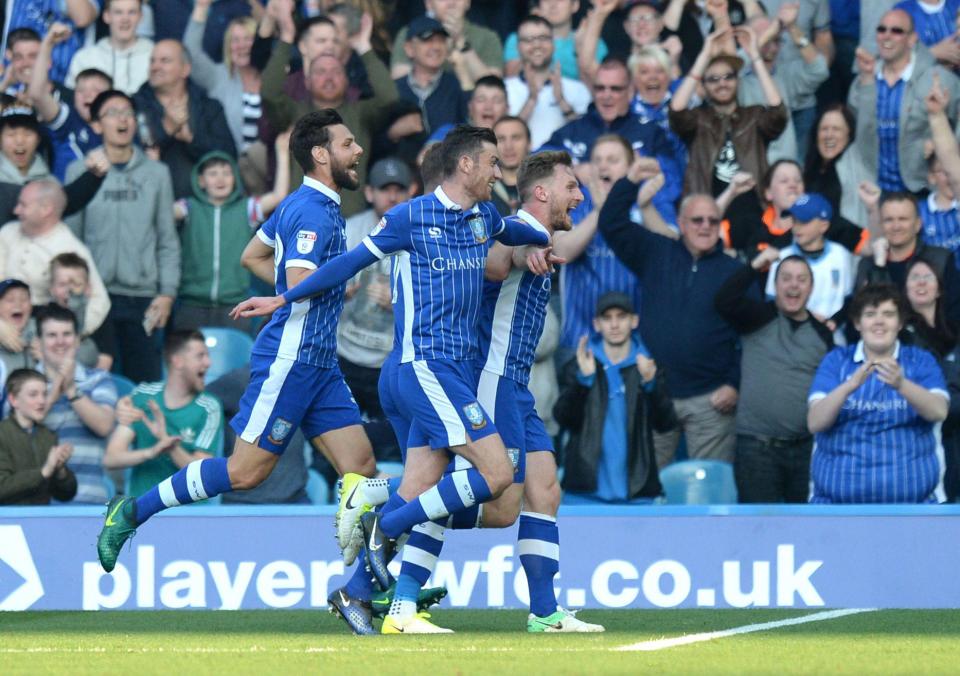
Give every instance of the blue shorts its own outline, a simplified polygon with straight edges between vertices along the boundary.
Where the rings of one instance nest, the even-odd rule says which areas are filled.
[[[391,352],[381,367],[378,385],[378,390],[381,407],[395,433],[400,448],[403,461],[405,462],[407,445],[411,424],[411,418],[407,410],[405,401],[398,388],[399,368],[399,353]]]
[[[478,399],[485,410],[491,411],[491,416],[515,465],[515,483],[523,483],[525,478],[525,457],[527,453],[541,451],[554,452],[553,442],[535,408],[535,401],[527,386],[509,378],[502,377],[488,371],[480,371],[478,382]]]
[[[284,359],[268,359],[254,355],[251,361],[251,373],[250,382],[240,402],[238,413],[231,421],[231,426],[240,438],[249,443],[255,443],[259,437],[258,446],[270,452],[282,454],[295,427],[300,427],[305,437],[311,439],[328,431],[361,424],[359,410],[338,366],[324,368]]]
[[[407,446],[411,448],[428,445],[435,449],[449,448],[466,444],[468,440],[475,441],[498,432],[492,420],[477,400],[474,363],[466,361],[417,360],[399,365],[398,390],[402,395],[412,420]]]

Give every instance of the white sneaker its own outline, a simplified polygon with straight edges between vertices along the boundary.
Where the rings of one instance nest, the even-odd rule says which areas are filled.
[[[435,625],[428,620],[430,614],[425,612],[421,612],[404,618],[399,618],[389,615],[385,616],[381,630],[381,634],[445,634],[454,633],[453,630]]]
[[[531,613],[528,617],[527,631],[531,633],[593,633],[604,632],[605,628],[601,625],[585,622],[575,617],[576,611],[570,611],[558,606],[556,612],[546,617],[539,617]]]

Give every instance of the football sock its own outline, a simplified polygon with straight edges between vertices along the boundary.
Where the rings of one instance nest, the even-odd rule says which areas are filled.
[[[416,612],[417,606],[417,599],[421,585],[418,581],[411,576],[402,573],[397,579],[394,596],[389,613],[393,617],[402,618],[413,616]]]
[[[444,526],[437,522],[426,522],[413,527],[409,537],[401,553],[401,576],[407,576],[415,580],[418,586],[416,591],[425,584],[434,570],[444,542]],[[412,600],[417,600],[415,592]]]
[[[391,491],[390,483],[391,479],[381,478],[368,478],[363,481],[362,488],[365,503],[376,506],[386,503],[390,496],[391,492],[396,492],[396,490]]]
[[[227,458],[209,458],[192,462],[146,492],[136,500],[136,510],[138,525],[143,523],[156,513],[167,508],[207,499],[232,490],[227,468]]]
[[[374,587],[374,582],[372,576],[366,569],[366,552],[361,550],[357,558],[357,564],[353,574],[347,583],[346,588],[347,593],[353,598],[363,601],[368,601],[371,599]]]
[[[483,504],[476,504],[470,507],[451,514],[447,519],[445,525],[447,529],[457,530],[481,528]]]
[[[403,506],[389,511],[386,507],[380,521],[380,527],[385,535],[394,539],[405,531],[420,523],[444,518],[455,512],[489,500],[493,494],[479,471],[472,468],[454,472],[443,477],[440,482]],[[387,503],[388,508],[393,499],[393,495]]]
[[[530,612],[539,617],[545,617],[558,610],[553,580],[559,569],[559,533],[555,517],[543,514],[528,512],[521,512],[519,520],[518,539],[518,549],[521,565],[526,575],[530,596]]]

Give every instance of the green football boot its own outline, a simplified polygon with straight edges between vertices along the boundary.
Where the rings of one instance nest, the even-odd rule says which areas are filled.
[[[119,554],[124,543],[135,534],[137,525],[136,516],[136,499],[119,495],[112,498],[108,504],[104,525],[98,537],[97,548],[99,559],[104,570],[109,573],[114,569]]]

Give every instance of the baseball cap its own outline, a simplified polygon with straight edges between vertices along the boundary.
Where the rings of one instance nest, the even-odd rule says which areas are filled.
[[[659,3],[657,0],[628,0],[624,5],[624,10],[629,11],[638,6],[646,6],[651,8],[661,15],[662,11]]]
[[[620,309],[635,315],[635,312],[631,298],[627,294],[620,292],[609,292],[600,297],[597,304],[596,316],[601,316],[608,310],[614,308]]]
[[[24,282],[18,279],[11,278],[0,281],[0,299],[12,288],[21,288],[27,290],[29,293],[29,286]]]
[[[375,188],[379,189],[392,184],[396,184],[408,189],[413,181],[412,173],[406,163],[396,158],[390,157],[377,161],[370,170],[368,178],[368,184]]]
[[[439,21],[434,18],[425,15],[416,18],[409,23],[407,29],[407,39],[408,41],[414,38],[425,40],[436,34],[449,35],[447,31]]]
[[[740,71],[744,66],[744,61],[740,57],[730,54],[720,54],[711,58],[705,69],[706,70],[716,63],[720,62],[727,63],[732,68],[735,75],[739,75]]]
[[[833,216],[833,211],[832,207],[827,199],[821,195],[816,193],[803,194],[799,196],[792,206],[782,212],[780,216],[792,216],[795,221],[803,223],[811,221],[818,218],[830,221]]]

